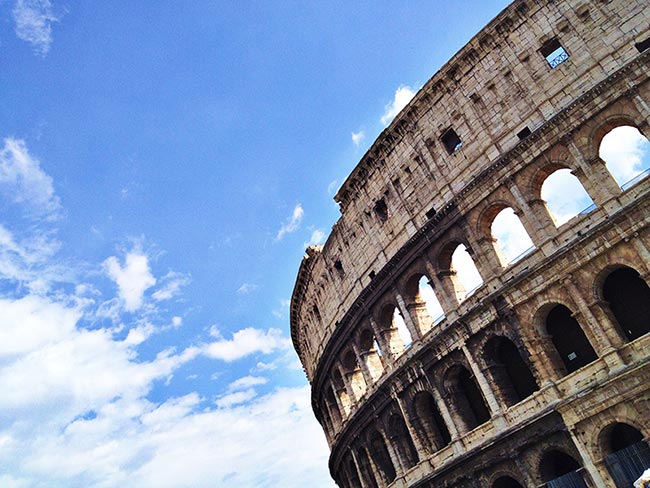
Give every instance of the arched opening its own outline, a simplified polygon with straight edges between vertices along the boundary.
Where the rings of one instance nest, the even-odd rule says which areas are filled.
[[[404,321],[404,319],[399,309],[393,304],[387,304],[381,311],[379,317],[378,324],[387,341],[392,353],[399,356],[410,345],[412,341],[410,333]]]
[[[605,464],[617,488],[631,487],[650,464],[650,448],[644,440],[641,432],[635,428],[625,423],[616,423],[605,428],[601,434],[601,442],[603,451],[606,455],[604,459]]]
[[[353,350],[348,350],[343,357],[342,363],[347,375],[349,383],[356,398],[360,398],[366,391],[367,386],[355,354]]]
[[[540,463],[540,476],[542,480],[547,488],[561,488],[565,487],[576,488],[587,488],[583,478],[578,471],[581,467],[576,460],[566,453],[557,450],[553,450],[544,454]]]
[[[361,485],[359,476],[356,465],[353,459],[350,457],[347,463],[347,470],[348,474],[349,486],[352,488],[360,487]]]
[[[626,189],[650,173],[650,142],[637,128],[629,126],[619,126],[608,132],[601,141],[599,148],[599,156],[604,161],[609,172],[622,189]]]
[[[546,330],[568,374],[573,372],[592,362],[597,359],[597,355],[583,331],[569,309],[563,305],[557,305],[551,309],[546,318]]]
[[[635,340],[650,331],[650,288],[635,269],[623,267],[612,271],[603,282],[603,295],[623,332],[629,341]]]
[[[531,239],[520,220],[512,208],[508,207],[499,212],[492,222],[491,227],[491,233],[497,253],[504,267],[519,260],[526,254],[534,249],[534,245]]]
[[[346,390],[344,381],[338,369],[332,370],[331,379],[334,389],[339,398],[340,403],[343,409],[346,416],[350,414],[351,404],[349,396]]]
[[[324,397],[326,406],[326,410],[330,413],[334,431],[338,430],[342,424],[342,419],[341,414],[332,389],[331,385],[325,389],[325,393]]]
[[[556,225],[560,226],[577,215],[588,212],[594,205],[593,201],[577,178],[571,172],[571,170],[565,168],[557,170],[549,175],[544,181],[541,187],[541,197],[546,203],[547,208]]]
[[[419,461],[419,456],[416,448],[402,416],[398,414],[392,414],[388,420],[388,427],[387,432],[389,441],[396,449],[401,462],[405,471],[416,465]]]
[[[408,348],[412,343],[412,338],[410,333],[407,327],[401,312],[396,306],[393,312],[392,322],[392,326],[396,329],[399,336],[401,340],[404,345],[404,348]]]
[[[392,462],[383,437],[378,431],[374,431],[370,436],[370,446],[369,451],[373,459],[374,463],[379,470],[382,476],[388,485],[396,478],[396,472]]]
[[[474,262],[467,249],[463,244],[459,244],[455,249],[451,256],[451,263],[450,268],[458,300],[461,301],[473,294],[475,290],[483,284],[483,280]]]
[[[451,367],[446,376],[445,388],[449,396],[452,406],[456,411],[466,430],[469,431],[489,420],[490,414],[481,392],[469,371],[462,364]]]
[[[493,482],[492,488],[525,488],[519,482],[512,478],[508,476],[502,476]]]
[[[429,317],[430,324],[433,325],[441,321],[444,317],[444,312],[427,276],[422,275],[417,283],[417,292],[414,300],[418,307],[423,305],[425,310]]]
[[[492,376],[504,402],[509,406],[513,405],[526,398],[539,389],[535,379],[516,346],[512,341],[505,337],[494,337],[487,342],[485,346],[486,361],[491,375]]]
[[[370,488],[378,488],[378,484],[374,474],[367,454],[364,448],[362,448],[357,451],[357,455],[356,457],[359,464],[359,468],[362,476],[366,484]]]
[[[446,425],[439,411],[432,395],[428,392],[423,391],[416,394],[413,399],[413,410],[415,414],[414,422],[419,431],[423,433],[422,440],[429,452],[432,453],[441,449],[451,442],[451,437]]]
[[[371,329],[365,328],[359,333],[359,347],[361,356],[361,360],[365,362],[366,368],[375,382],[383,373],[383,365],[381,361],[381,354],[373,333]]]

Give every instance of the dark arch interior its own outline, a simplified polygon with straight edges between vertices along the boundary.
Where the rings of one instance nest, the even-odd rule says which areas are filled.
[[[486,345],[486,353],[491,373],[499,389],[508,405],[512,405],[526,398],[539,389],[536,381],[531,372],[514,343],[507,338],[503,337],[493,337]]]
[[[469,428],[472,429],[489,420],[490,414],[481,392],[472,377],[469,371],[462,366],[458,375],[458,382],[459,392],[465,402],[464,415]]]
[[[378,488],[378,485],[371,468],[370,462],[365,450],[362,447],[357,453],[357,458],[361,472],[361,475],[369,488]]]
[[[547,482],[571,472],[579,469],[580,465],[569,455],[560,451],[553,450],[546,453],[543,457],[540,464],[540,475],[543,482]]]
[[[403,463],[409,468],[413,466],[419,462],[419,456],[416,448],[412,440],[411,436],[401,415],[397,414],[394,414],[389,417],[388,428],[389,438],[391,442],[398,450]]]
[[[603,294],[605,299],[609,304],[612,312],[626,337],[630,341],[642,336],[650,331],[650,288],[634,269],[624,267],[614,271],[607,276],[603,286]]]
[[[571,311],[563,305],[556,305],[548,314],[546,320],[546,329],[568,373],[571,373],[596,360],[597,356],[593,348],[588,340],[579,324],[572,315]]]
[[[508,476],[504,476],[499,478],[493,483],[492,488],[524,488],[521,484],[514,479]]]
[[[432,453],[451,443],[451,437],[443,418],[440,414],[433,397],[429,392],[419,392],[414,399],[414,406],[416,422],[419,428],[423,432],[424,441]]]
[[[608,440],[608,447],[610,453],[616,452],[639,442],[643,440],[643,435],[636,428],[624,423],[617,423],[611,430]]]
[[[380,470],[388,483],[392,482],[396,477],[396,472],[389,455],[386,445],[382,436],[377,431],[370,437],[370,452],[376,465]]]
[[[358,475],[357,468],[352,458],[350,458],[348,462],[348,477],[350,486],[353,487],[362,486]]]

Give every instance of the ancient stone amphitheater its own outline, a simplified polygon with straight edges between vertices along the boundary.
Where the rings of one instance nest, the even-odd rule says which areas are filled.
[[[650,218],[650,178],[638,170],[625,182],[599,152],[602,141],[624,126],[639,136],[650,135],[650,3],[646,0],[517,0],[505,9],[434,75],[372,145],[335,196],[342,213],[325,245],[306,249],[291,301],[291,336],[312,387],[312,406],[331,447],[330,472],[340,487],[628,487],[650,463]],[[516,256],[496,238],[495,224],[503,215],[518,225],[528,249]],[[555,210],[545,191],[561,200],[581,197],[586,204],[575,211]]]

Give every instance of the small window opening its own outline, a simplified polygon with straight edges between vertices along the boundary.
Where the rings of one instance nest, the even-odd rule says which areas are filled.
[[[441,139],[448,153],[452,154],[456,151],[462,146],[462,142],[460,138],[454,130],[450,128],[443,135]]]
[[[381,222],[385,222],[388,218],[388,209],[386,204],[383,198],[382,198],[375,203],[374,210],[375,214],[377,215]]]
[[[635,44],[636,49],[641,53],[645,51],[649,48],[650,48],[650,37],[644,40],[639,42]]]
[[[427,219],[431,219],[432,218],[436,215],[436,209],[432,207],[432,208],[427,211],[426,214]]]
[[[531,131],[527,126],[517,133],[517,137],[521,140],[525,139],[526,138],[531,134]]]
[[[565,49],[562,46],[559,41],[555,38],[547,42],[540,50],[540,52],[545,58],[551,68],[555,68],[562,63],[567,60],[569,56]]]
[[[336,260],[334,263],[334,267],[340,277],[343,277],[344,275],[344,270],[342,264],[340,260]]]
[[[372,281],[376,275],[377,274],[373,271],[372,271],[369,273],[369,277]]]

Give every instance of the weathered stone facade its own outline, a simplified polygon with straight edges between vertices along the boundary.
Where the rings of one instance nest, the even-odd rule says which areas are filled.
[[[650,5],[647,0],[546,1],[516,0],[500,14],[433,76],[371,147],[335,196],[343,213],[324,246],[309,247],[301,265],[291,303],[291,336],[312,387],[312,406],[331,447],[330,472],[340,487],[624,487],[627,464],[647,461],[650,418],[650,177],[620,187],[599,155],[600,143],[607,132],[624,124],[650,136]],[[562,168],[571,169],[595,204],[562,225],[556,225],[540,195],[545,178]],[[535,247],[515,263],[504,265],[490,232],[493,219],[505,208],[513,208]],[[461,244],[469,251],[484,283],[470,294],[462,289],[451,263],[453,251]],[[445,314],[440,321],[429,315],[418,290],[422,276],[430,283]],[[412,340],[410,346],[401,340],[393,320],[397,309]]]

